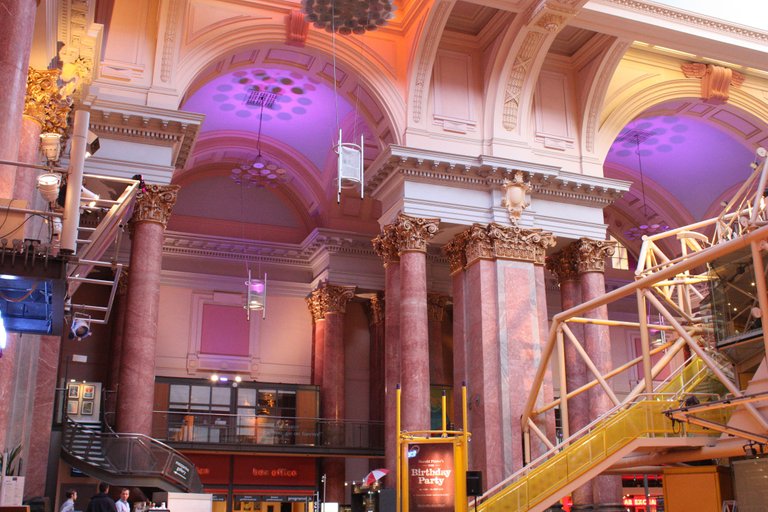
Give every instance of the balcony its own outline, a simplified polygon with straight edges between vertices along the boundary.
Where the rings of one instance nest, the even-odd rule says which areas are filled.
[[[384,422],[349,420],[333,420],[321,418],[293,417],[164,411],[155,411],[153,421],[153,437],[181,450],[189,449],[219,451],[237,451],[267,453],[283,453],[379,457],[384,455]]]

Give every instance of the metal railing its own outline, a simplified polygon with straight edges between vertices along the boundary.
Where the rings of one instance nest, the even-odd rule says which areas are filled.
[[[272,416],[268,415],[248,415],[171,411],[155,411],[153,421],[153,434],[158,438],[170,443],[186,443],[218,445],[237,445],[245,449],[256,447],[290,447],[331,451],[359,451],[369,453],[383,452],[384,444],[384,422],[351,420],[337,420],[321,418]]]
[[[168,482],[184,492],[200,492],[202,486],[194,464],[182,454],[164,443],[143,434],[127,433],[105,433],[66,418],[62,444],[62,450],[69,455],[100,472],[108,473],[120,478],[157,478]]]

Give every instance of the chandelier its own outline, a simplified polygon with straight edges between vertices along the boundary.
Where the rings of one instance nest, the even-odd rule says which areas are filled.
[[[230,177],[236,184],[251,187],[276,187],[278,184],[288,182],[288,173],[284,168],[264,157],[261,151],[261,139],[264,108],[271,108],[277,98],[276,94],[268,92],[252,89],[246,101],[247,105],[260,107],[259,122],[257,136],[257,154],[254,159],[233,168]]]
[[[360,34],[374,30],[386,24],[390,19],[394,18],[394,12],[396,8],[392,0],[301,0],[301,10],[305,16],[305,20],[320,29],[341,34]]]
[[[638,161],[638,169],[640,176],[641,193],[642,199],[643,221],[637,225],[632,227],[625,231],[627,238],[631,240],[638,240],[644,237],[660,233],[670,229],[669,225],[662,222],[657,223],[653,223],[649,221],[648,209],[646,201],[643,166],[640,145],[655,134],[651,132],[634,129],[617,138],[617,142],[631,141],[635,143],[635,150]]]

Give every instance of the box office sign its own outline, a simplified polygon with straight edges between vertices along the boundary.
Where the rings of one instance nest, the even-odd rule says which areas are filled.
[[[452,443],[432,443],[428,444],[409,444],[407,448],[409,512],[454,512],[455,502],[454,447]]]

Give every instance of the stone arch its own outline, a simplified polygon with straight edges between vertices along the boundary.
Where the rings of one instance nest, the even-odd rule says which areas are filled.
[[[255,47],[285,47],[285,27],[284,23],[256,24],[251,17],[212,27],[205,35],[195,39],[193,44],[183,50],[176,68],[175,79],[177,94],[176,100],[178,106],[186,92],[203,71],[212,63],[227,56]],[[395,144],[400,144],[405,123],[405,102],[396,85],[395,72],[374,52],[368,47],[352,44],[346,38],[337,37],[335,43],[337,64],[355,76],[379,106],[387,119]],[[334,44],[329,33],[311,30],[304,47],[291,46],[293,50],[299,48],[312,54],[331,58],[333,54],[329,49]],[[378,73],[372,73],[371,69],[378,69]]]

